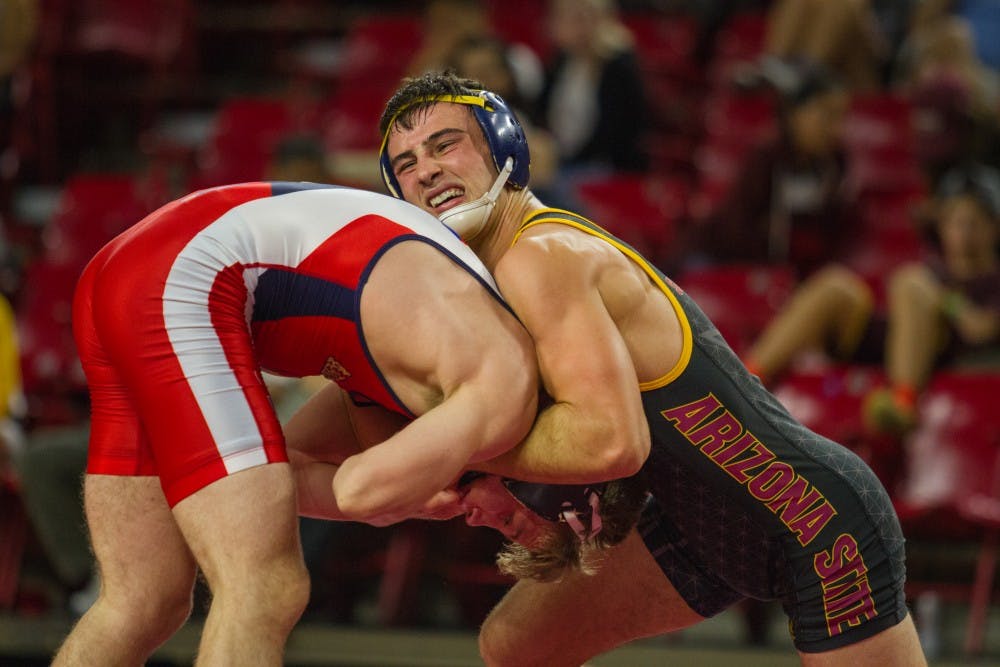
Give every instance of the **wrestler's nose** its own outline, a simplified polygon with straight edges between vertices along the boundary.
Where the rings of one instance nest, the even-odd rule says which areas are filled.
[[[490,524],[486,519],[486,515],[479,508],[473,507],[466,510],[465,519],[468,526],[487,526]]]
[[[416,174],[418,179],[421,184],[428,185],[433,184],[438,176],[442,173],[440,165],[435,159],[428,157],[418,159],[416,166]]]

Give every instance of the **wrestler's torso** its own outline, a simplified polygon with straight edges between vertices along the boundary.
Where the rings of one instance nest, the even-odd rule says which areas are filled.
[[[796,579],[814,569],[814,559],[846,544],[855,533],[870,541],[875,524],[875,539],[892,539],[894,518],[885,490],[864,463],[847,449],[806,429],[749,373],[702,311],[685,293],[628,246],[589,221],[569,213],[548,210],[527,217],[522,229],[541,221],[562,223],[610,243],[635,262],[658,287],[680,323],[682,343],[678,362],[661,376],[639,384],[653,446],[644,469],[660,508],[681,533],[685,548],[700,564],[744,594],[768,600],[789,595]]]
[[[249,183],[198,192],[156,211],[113,242],[113,262],[137,265],[158,276],[147,289],[155,293],[147,316],[162,319],[167,330],[184,328],[176,311],[202,307],[217,321],[219,313],[240,313],[239,323],[248,327],[257,364],[264,371],[292,377],[323,375],[362,400],[372,401],[411,416],[409,410],[399,401],[369,353],[360,312],[361,295],[372,267],[391,246],[409,239],[427,243],[443,251],[489,286],[493,283],[486,270],[462,242],[434,218],[398,200],[364,191],[302,183]],[[224,343],[227,331],[217,331]]]

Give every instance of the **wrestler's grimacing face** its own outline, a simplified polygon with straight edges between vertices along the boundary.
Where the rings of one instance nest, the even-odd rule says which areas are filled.
[[[489,163],[485,137],[468,107],[462,104],[438,103],[425,110],[417,111],[412,120],[412,128],[405,129],[396,124],[390,129],[386,149],[395,177],[399,184],[403,198],[437,217],[458,205],[477,199],[489,190],[498,173]]]

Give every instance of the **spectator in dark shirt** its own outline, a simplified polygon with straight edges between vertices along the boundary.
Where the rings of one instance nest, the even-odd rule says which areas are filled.
[[[571,172],[583,169],[644,170],[648,163],[642,144],[642,134],[646,124],[643,84],[631,33],[618,18],[613,0],[551,0],[549,20],[556,53],[547,67],[545,83],[540,98],[538,122],[553,133],[558,149],[562,168]]]
[[[787,263],[792,265],[799,277],[803,277],[832,260],[858,219],[855,199],[845,179],[846,162],[841,141],[841,126],[848,107],[848,94],[828,71],[816,65],[798,64],[791,71],[791,80],[777,85],[778,113],[778,133],[751,149],[743,160],[742,167],[723,199],[701,218],[694,221],[692,251],[710,262]]]

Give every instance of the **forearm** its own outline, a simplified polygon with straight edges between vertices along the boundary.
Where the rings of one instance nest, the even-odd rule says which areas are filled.
[[[622,429],[615,428],[614,422],[597,417],[589,410],[567,403],[554,403],[540,412],[530,433],[517,447],[490,460],[473,466],[475,469],[526,481],[562,484],[585,483],[626,477],[635,473],[644,461],[649,449],[648,428],[636,428],[634,424]]]
[[[331,520],[348,520],[340,509],[332,490],[332,481],[339,466],[320,462],[311,462],[294,466],[295,473],[299,516]]]
[[[995,311],[978,307],[958,292],[945,292],[942,298],[941,308],[945,316],[952,322],[963,341],[969,344],[984,344],[996,339],[1000,333],[1000,318]]]
[[[516,408],[500,409],[481,392],[465,391],[461,397],[448,399],[384,442],[347,459],[341,466],[333,480],[333,492],[341,509],[354,520],[370,522],[373,518],[389,516],[401,517],[419,515],[432,497],[455,482],[475,454],[482,451],[497,452],[511,447],[523,437],[531,422],[532,410]]]

